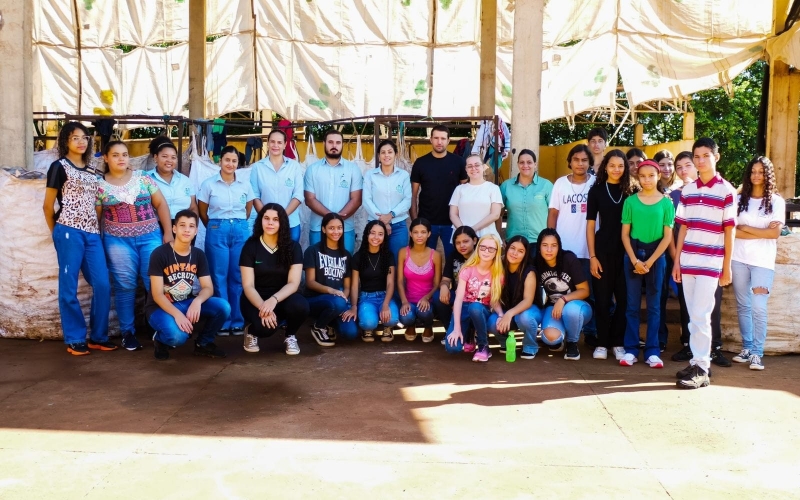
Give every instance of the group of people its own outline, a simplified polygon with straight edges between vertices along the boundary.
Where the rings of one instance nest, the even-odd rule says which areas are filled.
[[[594,347],[593,358],[607,359],[610,351],[623,367],[643,359],[651,368],[662,368],[667,338],[665,302],[674,281],[680,302],[683,349],[671,359],[690,363],[678,373],[678,387],[695,388],[709,385],[710,363],[731,366],[720,350],[719,311],[722,287],[733,282],[744,349],[732,359],[762,370],[767,300],[771,288],[777,243],[784,217],[783,199],[776,194],[774,168],[765,156],[749,162],[739,193],[715,171],[720,154],[713,140],[704,138],[676,157],[664,150],[649,161],[639,149],[606,151],[606,131],[593,129],[585,143],[573,147],[566,159],[571,173],[552,182],[538,176],[536,153],[524,148],[516,157],[519,174],[498,186],[484,179],[484,158],[476,154],[463,158],[448,151],[449,130],[441,124],[431,130],[432,152],[417,159],[410,174],[396,166],[397,146],[389,139],[378,144],[375,168],[363,174],[355,164],[342,158],[343,134],[332,129],[323,136],[325,157],[303,170],[298,161],[284,157],[286,134],[274,129],[268,137],[269,156],[253,164],[247,180],[238,169],[238,151],[230,145],[221,151],[220,171],[195,190],[187,177],[176,171],[177,149],[167,137],[156,138],[149,146],[157,167],[148,174],[128,169],[128,150],[123,142],[109,142],[102,151],[107,169],[102,177],[90,167],[89,131],[78,122],[64,125],[57,140],[60,156],[48,172],[44,212],[54,240],[59,266],[59,305],[67,350],[76,356],[119,347],[108,339],[109,271],[125,349],[138,351],[134,307],[138,279],[148,291],[146,311],[157,359],[168,359],[170,350],[197,333],[194,354],[223,358],[225,354],[214,342],[216,335],[242,335],[246,352],[259,352],[259,340],[283,329],[286,354],[300,354],[297,335],[306,317],[312,317],[311,335],[320,346],[334,346],[339,338],[393,341],[395,326],[403,327],[406,340],[434,341],[434,318],[446,326],[445,350],[470,353],[474,362],[486,362],[491,356],[487,334],[492,333],[504,351],[509,331],[522,332],[521,359],[534,359],[541,343],[575,361],[580,360],[579,339]],[[93,288],[89,342],[76,290],[79,269]],[[301,250],[299,209],[303,201],[311,211],[308,249]],[[363,204],[369,219],[357,252],[353,215]],[[644,343],[639,340],[641,295],[646,295],[647,323]],[[192,246],[200,223],[206,227],[205,251]],[[503,212],[507,217],[506,240],[501,239]],[[258,212],[251,228],[247,221],[253,208]]]

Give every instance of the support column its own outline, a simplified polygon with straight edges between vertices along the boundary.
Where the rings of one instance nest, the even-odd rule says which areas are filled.
[[[518,151],[524,148],[532,149],[539,157],[539,150],[541,107],[541,73],[543,61],[543,36],[542,32],[544,0],[527,0],[515,3],[514,20],[512,87],[512,128],[511,132],[512,148]],[[511,160],[510,177],[516,176],[518,172],[516,157]]]
[[[643,141],[643,124],[637,123],[634,126],[634,146],[638,148],[642,148],[644,146]]]
[[[683,128],[682,139],[685,141],[695,141],[695,112],[687,112],[683,114]]]
[[[479,114],[485,116],[495,115],[497,52],[497,0],[481,0],[481,34],[480,69],[480,107]]]
[[[188,65],[189,77],[189,117],[194,119],[207,118],[205,102],[206,56],[206,0],[189,0],[189,61]]]
[[[0,10],[3,24],[0,30],[0,58],[3,62],[0,76],[0,134],[3,138],[0,142],[0,165],[30,169],[33,167],[33,143],[32,62],[32,39],[33,1],[0,0]]]
[[[773,61],[770,65],[769,100],[767,118],[767,149],[766,153],[775,166],[775,175],[780,194],[787,199],[795,196],[795,185],[798,145],[798,124],[800,100],[800,73],[791,70],[788,65],[780,61]]]

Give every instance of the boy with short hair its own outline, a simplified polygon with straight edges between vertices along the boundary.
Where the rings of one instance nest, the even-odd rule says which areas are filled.
[[[711,138],[702,138],[694,143],[692,150],[695,165],[699,175],[696,181],[684,186],[676,214],[675,222],[681,225],[678,237],[675,262],[672,273],[675,282],[682,282],[689,316],[690,346],[693,356],[688,367],[678,372],[677,388],[694,389],[708,386],[712,339],[711,316],[715,303],[714,296],[718,286],[727,286],[732,282],[731,259],[735,230],[736,209],[734,188],[717,173],[716,165],[720,157],[717,144]]]
[[[608,139],[608,134],[605,129],[598,127],[590,130],[587,136],[587,143],[592,154],[593,158],[593,166],[591,169],[592,173],[596,174],[604,158],[604,155]]]
[[[230,305],[221,298],[213,297],[213,286],[207,261],[203,251],[190,245],[197,233],[198,215],[190,210],[181,210],[176,214],[173,224],[174,241],[163,245],[154,250],[150,257],[149,272],[151,288],[146,309],[149,324],[156,332],[153,338],[156,360],[165,360],[169,358],[169,348],[184,344],[193,332],[194,326],[201,318],[206,322],[195,343],[195,355],[213,357],[226,357],[225,353],[213,343],[215,336],[230,314]],[[192,291],[197,280],[200,284],[200,292],[195,296]]]

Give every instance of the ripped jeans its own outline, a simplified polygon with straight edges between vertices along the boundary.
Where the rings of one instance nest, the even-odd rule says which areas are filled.
[[[742,263],[738,261],[732,261],[732,284],[737,303],[738,322],[742,339],[743,349],[748,349],[753,354],[762,356],[767,333],[767,303],[773,282],[774,270]],[[764,288],[766,293],[754,293],[755,288]]]

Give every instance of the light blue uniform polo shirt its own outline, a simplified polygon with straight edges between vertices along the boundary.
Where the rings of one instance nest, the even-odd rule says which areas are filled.
[[[197,196],[197,200],[208,204],[207,215],[209,219],[247,219],[246,204],[255,198],[251,184],[247,179],[243,179],[239,171],[235,171],[235,179],[230,185],[223,181],[219,173],[207,179],[202,183]]]
[[[394,211],[395,215],[391,222],[393,224],[408,219],[412,193],[409,173],[395,166],[393,172],[389,175],[384,175],[380,167],[369,170],[364,174],[363,191],[363,205],[367,213],[368,220],[374,220],[378,218],[374,213],[387,214]]]
[[[519,184],[519,175],[515,178],[506,180],[500,187],[503,202],[508,214],[506,233],[507,238],[518,235],[526,237],[530,243],[536,243],[540,231],[547,227],[547,220],[550,198],[554,185],[548,180],[536,175],[527,187]]]
[[[314,194],[317,200],[333,212],[339,212],[349,201],[351,192],[362,190],[363,179],[359,166],[342,158],[336,166],[331,166],[328,162],[326,157],[308,166],[304,178],[304,190]],[[310,222],[310,231],[321,231],[322,216],[311,211]],[[344,231],[354,231],[354,217],[348,217],[344,224]]]
[[[168,205],[170,212],[170,216],[173,220],[180,210],[189,209],[191,204],[191,197],[197,194],[190,179],[186,176],[174,170],[170,183],[166,181],[158,174],[157,169],[154,169],[147,174],[152,177],[161,191]]]
[[[284,162],[276,172],[268,157],[251,164],[251,170],[250,179],[255,198],[264,203],[276,203],[287,208],[292,199],[296,199],[302,203],[304,199],[304,192],[303,171],[299,163],[295,160],[284,157]],[[289,227],[297,227],[300,223],[300,207],[289,215]]]

